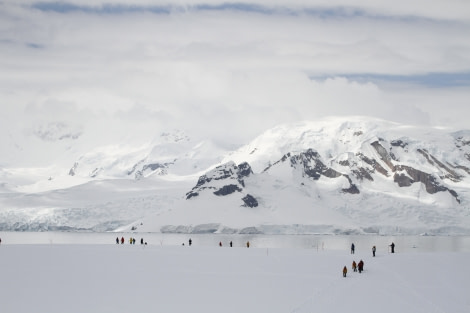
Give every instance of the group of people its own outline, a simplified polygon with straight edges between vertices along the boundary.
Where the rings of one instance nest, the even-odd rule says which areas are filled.
[[[357,265],[355,261],[352,262],[352,268],[353,272],[357,272],[362,273],[362,272],[364,268],[364,261],[362,260],[361,259]],[[346,277],[347,273],[347,266],[344,266],[343,269],[343,277]]]
[[[122,236],[120,240],[119,237],[116,237],[116,244],[120,244],[118,243],[124,244],[125,240]],[[130,237],[129,240],[129,244],[134,244],[136,243],[136,239],[132,237]],[[142,237],[140,242],[142,245],[146,244],[144,245],[148,244],[145,242],[144,244],[144,240]]]
[[[352,268],[353,272],[355,272],[359,271],[361,274],[364,269],[364,261],[362,260],[358,261],[360,262],[356,264],[357,263],[353,260],[352,264]],[[388,246],[390,247],[390,251],[391,253],[395,253],[395,245],[393,242]],[[343,269],[343,277],[346,277],[348,271],[347,266],[344,266]],[[372,248],[372,256],[375,257],[376,255],[376,248],[375,244]],[[353,242],[351,245],[351,254],[354,254],[355,252],[355,246]]]
[[[246,247],[248,248],[250,247],[250,243],[248,240],[246,243]],[[232,247],[233,247],[233,243],[234,242],[230,241],[229,246]],[[222,247],[223,245],[221,241],[219,243],[219,247]]]

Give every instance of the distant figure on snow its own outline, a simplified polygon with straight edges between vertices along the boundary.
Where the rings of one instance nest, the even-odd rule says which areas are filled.
[[[355,261],[353,261],[352,264],[352,268],[353,272],[357,272],[357,265]]]
[[[372,248],[373,258],[374,256],[375,258],[376,248],[375,244]]]
[[[395,244],[392,242],[390,246],[391,248],[391,253],[394,253]]]
[[[125,244],[124,243],[125,240],[123,236],[121,239],[121,244]]]
[[[193,245],[192,244],[192,239],[190,238],[188,242],[189,246]]]
[[[145,244],[144,243],[144,241],[142,237],[141,239],[141,245]]]
[[[232,241],[230,241],[230,247],[234,246],[233,245]]]
[[[359,264],[358,262],[358,270],[360,274],[363,270],[364,264],[363,260],[360,260]]]
[[[353,242],[351,245],[351,254],[354,254],[355,252],[355,246]]]
[[[250,242],[248,240],[246,244],[247,248],[251,247],[250,246]]]
[[[348,267],[344,266],[343,271],[343,277],[346,277],[347,272],[347,268]]]
[[[219,246],[222,247],[222,242],[219,242]]]
[[[119,244],[119,239],[120,238],[116,237],[116,244]]]

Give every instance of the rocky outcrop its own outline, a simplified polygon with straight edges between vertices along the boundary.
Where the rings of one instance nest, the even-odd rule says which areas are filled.
[[[389,174],[387,170],[383,167],[374,159],[372,159],[359,152],[356,155],[359,159],[372,167],[372,173],[377,172],[387,177],[389,176]]]
[[[458,203],[460,203],[460,200],[456,192],[444,186],[437,181],[436,177],[432,175],[413,168],[408,166],[400,165],[396,167],[396,172],[404,172],[407,174],[401,173],[395,173],[394,177],[394,181],[401,187],[407,187],[412,185],[413,183],[418,182],[423,183],[427,192],[431,194],[434,194],[438,192],[442,192],[447,191],[455,198]]]
[[[292,167],[301,166],[304,176],[312,178],[317,181],[322,175],[326,177],[332,178],[336,178],[342,176],[342,174],[333,169],[326,166],[321,160],[320,156],[317,152],[312,149],[308,149],[308,150],[304,152],[294,156],[290,157],[290,162]]]
[[[320,154],[316,151],[312,149],[307,149],[306,151],[292,156],[290,152],[286,154],[278,161],[264,170],[263,172],[268,172],[271,168],[289,160],[290,162],[290,166],[295,170],[301,171],[302,177],[309,178],[314,180],[318,180],[322,176],[333,179],[344,177],[349,181],[350,187],[341,190],[346,193],[356,194],[360,192],[356,185],[353,184],[351,178],[346,174],[341,173],[334,169],[325,165],[321,158]]]
[[[351,170],[353,175],[359,180],[361,181],[364,179],[366,179],[370,181],[374,181],[374,180],[371,174],[372,174],[372,172],[366,168],[360,167],[361,168],[353,169]]]
[[[460,181],[462,177],[454,171],[444,164],[431,154],[425,149],[417,149],[417,152],[424,156],[427,161],[432,165],[441,169],[441,170],[446,173],[440,178],[447,178],[455,182],[456,182]]]
[[[213,194],[217,196],[226,196],[237,192],[242,193],[245,186],[245,179],[254,173],[253,172],[250,166],[246,161],[237,166],[234,162],[228,162],[228,163],[218,166],[204,175],[200,176],[196,185],[191,191],[186,194],[186,200],[199,196],[200,192],[207,189],[214,190]],[[220,181],[227,182],[220,186]]]
[[[394,166],[392,162],[392,158],[386,149],[381,145],[379,141],[375,141],[371,143],[371,144],[377,152],[381,158],[381,159],[389,168],[393,170]]]
[[[69,174],[70,176],[74,176],[76,175],[79,164],[78,162],[75,162],[73,167],[69,170]]]
[[[252,195],[248,194],[246,196],[242,198],[245,207],[249,207],[251,208],[256,207],[258,206],[258,202]]]
[[[242,190],[241,188],[236,185],[232,184],[230,185],[226,185],[214,192],[213,193],[218,196],[225,196],[231,194],[235,192],[241,192]]]

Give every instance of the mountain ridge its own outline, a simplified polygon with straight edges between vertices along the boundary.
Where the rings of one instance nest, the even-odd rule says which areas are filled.
[[[29,208],[20,204],[22,195],[14,193],[1,198],[2,203],[11,205],[13,209],[0,211],[0,215],[8,221],[15,219],[15,207],[31,212],[49,202],[52,211],[50,219],[44,218],[42,229],[62,227],[73,230],[79,224],[81,229],[115,231],[254,233],[409,234],[470,234],[469,202],[470,170],[470,130],[453,131],[445,129],[408,126],[381,120],[362,117],[334,118],[280,125],[266,131],[247,144],[234,151],[227,152],[211,144],[194,142],[180,132],[169,142],[150,147],[138,158],[129,158],[127,164],[135,164],[133,170],[118,178],[96,175],[85,179],[96,184],[108,181],[109,187],[123,190],[119,198],[109,190],[109,195],[101,197],[89,187],[90,201],[80,214],[71,214],[75,219],[60,218],[60,224],[54,222],[61,213],[73,211],[75,195],[74,189],[66,188],[70,198],[64,197],[60,202],[49,200],[52,190],[37,196],[39,200]],[[3,230],[28,229],[26,221],[20,228],[18,222],[0,224]],[[161,151],[172,151],[173,159],[167,158],[168,163],[160,163]],[[28,218],[35,220],[35,214],[31,213]],[[78,178],[70,175],[68,180]]]

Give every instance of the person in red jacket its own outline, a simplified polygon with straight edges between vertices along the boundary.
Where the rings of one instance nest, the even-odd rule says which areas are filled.
[[[344,266],[343,271],[343,277],[346,277],[347,272],[347,268],[348,267]]]

